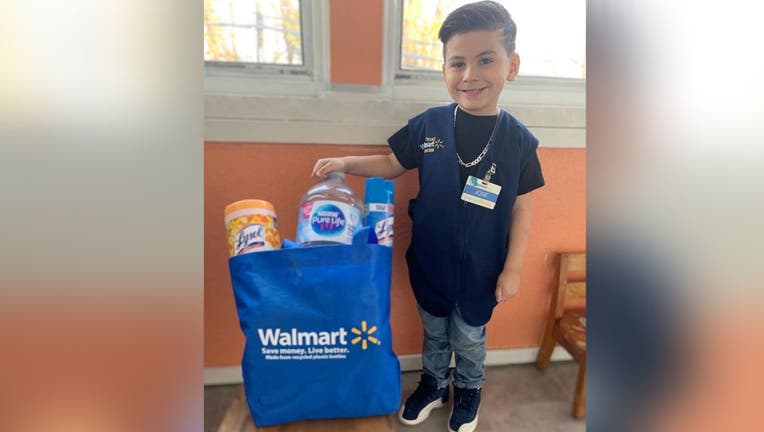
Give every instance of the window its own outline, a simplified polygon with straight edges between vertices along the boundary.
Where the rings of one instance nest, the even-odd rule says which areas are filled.
[[[509,11],[517,25],[518,30],[516,49],[521,58],[520,76],[532,76],[585,80],[585,23],[586,7],[585,0],[497,0]],[[442,62],[442,45],[438,38],[438,32],[441,24],[449,12],[464,4],[475,0],[403,0],[402,11],[401,40],[397,76],[427,75],[434,71],[440,73]]]
[[[282,73],[308,74],[312,72],[311,51],[305,42],[311,27],[308,17],[310,13],[310,1],[291,0],[204,0],[204,58],[207,65],[220,68],[254,69]]]

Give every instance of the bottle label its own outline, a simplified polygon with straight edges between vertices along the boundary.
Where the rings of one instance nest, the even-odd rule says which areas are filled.
[[[256,249],[263,248],[265,245],[265,229],[263,225],[259,224],[251,224],[241,229],[236,236],[235,245],[234,256],[249,252]]]
[[[378,221],[375,225],[374,229],[378,239],[378,244],[386,246],[392,247],[394,233],[393,229],[394,219],[395,217],[391,216]]]
[[[330,236],[335,235],[345,230],[347,223],[345,216],[342,210],[333,204],[323,204],[317,208],[310,216],[310,221],[313,231],[320,235]]]
[[[229,254],[231,257],[247,253],[279,249],[281,248],[282,242],[281,236],[278,230],[277,220],[273,214],[251,209],[245,209],[238,214],[234,214],[226,224],[226,231]]]
[[[354,231],[358,227],[361,220],[361,211],[349,204],[333,201],[316,201],[303,204],[300,213],[300,220],[298,232],[298,242],[302,243],[318,241],[327,241],[347,244],[351,244]]]
[[[394,205],[389,203],[367,203],[366,208],[367,212],[380,212],[392,214],[394,210]]]
[[[394,205],[391,203],[366,203],[367,214],[365,224],[373,227],[379,244],[391,247],[393,242]]]

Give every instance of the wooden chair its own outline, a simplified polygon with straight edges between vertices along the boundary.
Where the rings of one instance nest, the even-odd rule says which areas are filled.
[[[579,365],[579,371],[574,395],[573,410],[572,415],[577,418],[585,418],[586,357],[586,253],[561,253],[558,271],[558,281],[552,295],[548,317],[541,346],[538,355],[536,363],[537,368],[544,370],[548,365],[554,348],[558,344],[567,350]]]

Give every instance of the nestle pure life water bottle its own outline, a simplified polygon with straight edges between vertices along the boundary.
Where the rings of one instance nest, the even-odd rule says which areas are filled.
[[[302,198],[298,217],[297,240],[301,247],[331,244],[352,244],[354,231],[363,223],[364,215],[363,204],[346,184],[344,180],[345,176],[343,172],[331,172],[326,179],[309,189]]]

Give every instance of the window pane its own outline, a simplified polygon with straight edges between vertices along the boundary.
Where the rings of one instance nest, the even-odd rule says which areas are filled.
[[[206,61],[261,63],[285,65],[303,65],[303,59],[299,0],[204,0],[204,57]]]
[[[516,51],[521,57],[520,75],[572,78],[585,79],[585,0],[496,0],[507,8],[518,28]],[[425,70],[440,71],[443,62],[442,45],[438,39],[438,33],[441,24],[450,11],[473,0],[404,0],[403,5],[402,43],[400,68],[406,70]]]

